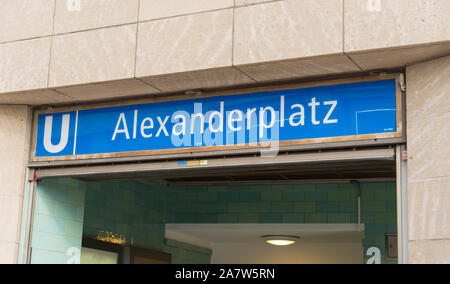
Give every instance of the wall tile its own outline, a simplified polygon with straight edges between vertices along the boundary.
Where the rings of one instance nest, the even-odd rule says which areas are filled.
[[[0,94],[0,104],[9,105],[27,105],[31,106],[40,105],[52,105],[66,103],[75,101],[74,99],[64,94],[55,91],[50,89],[42,89],[40,90],[35,90]]]
[[[261,223],[264,224],[277,224],[282,223],[282,214],[276,213],[261,213],[259,222]],[[258,222],[254,222],[257,223],[259,223]]]
[[[247,214],[239,214],[238,217],[238,223],[242,223],[253,224],[259,223],[259,214],[245,213]]]
[[[429,118],[418,121],[412,121],[408,123],[408,176],[409,180],[426,178],[450,176],[450,160],[447,158],[450,157],[450,147],[447,146],[450,139],[450,112],[448,115]]]
[[[288,192],[292,191],[293,187],[293,185],[287,184],[274,184],[270,187],[272,187],[272,191],[281,191]]]
[[[31,260],[31,264],[66,264],[68,260],[68,257],[66,253],[45,250],[39,249],[33,249],[32,259]]]
[[[11,196],[0,196],[0,224],[2,228],[2,231],[0,235],[0,243],[19,243],[19,236],[21,220],[22,210],[21,212],[23,198],[19,197]]]
[[[127,25],[123,26],[96,30],[71,34],[55,36],[53,42],[52,55],[50,69],[50,87],[57,87],[123,79],[134,78],[135,53],[136,41],[136,25]]]
[[[416,121],[435,116],[447,115],[450,111],[450,84],[448,78],[450,78],[450,56],[433,60],[434,61],[414,65],[408,68],[407,69],[407,110],[408,122]],[[449,46],[449,53],[450,51],[450,44]]]
[[[234,64],[238,65],[297,58],[340,53],[343,53],[343,2],[339,0],[321,0],[317,1],[303,0],[287,0],[236,8],[235,14]]]
[[[10,92],[34,89],[41,89],[47,87],[51,39],[49,38],[43,38],[3,44],[0,45],[0,93]]]
[[[366,50],[427,43],[450,40],[450,23],[447,18],[450,12],[450,2],[447,0],[435,0],[431,1],[413,0],[399,0],[395,1],[387,0],[383,0],[379,1],[381,5],[370,5],[378,1],[345,0],[345,52],[351,52],[362,50]]]
[[[450,239],[450,210],[448,205],[450,204],[450,177],[425,180],[415,181],[409,182],[408,196],[409,200],[408,204],[409,216],[409,239],[412,240]]]
[[[28,150],[28,145],[24,145],[24,148],[14,147],[5,147],[4,145],[0,145],[0,154],[1,158],[0,163],[0,167],[2,167],[0,174],[0,180],[2,183],[2,187],[0,190],[0,195],[23,196],[23,192],[25,184],[26,166],[27,161],[28,163],[28,154],[26,150]],[[20,141],[16,141],[18,145],[25,144]],[[23,139],[27,139],[28,135],[24,135]],[[0,140],[3,143],[4,140]]]
[[[32,241],[32,249],[40,249],[54,251],[64,253],[66,253],[69,248],[76,247],[81,248],[81,238],[70,238],[72,237],[53,235],[34,231]],[[33,259],[36,259],[36,256],[33,256]],[[35,260],[34,263],[38,263]]]
[[[159,90],[137,79],[126,79],[124,80],[112,81],[90,84],[79,85],[66,87],[56,88],[54,89],[57,91],[73,98],[72,100],[81,101],[90,101],[110,99],[114,99],[139,96],[159,93]]]
[[[229,203],[228,206],[228,211],[231,213],[247,213],[250,211],[249,207],[249,203]]]
[[[256,81],[266,81],[285,80],[289,79],[310,77],[334,74],[356,72],[360,71],[359,67],[352,62],[346,55],[335,55],[333,56],[322,56],[304,59],[294,60],[289,60],[270,63],[256,64],[241,66],[239,66],[239,69]]]
[[[317,212],[322,213],[338,213],[340,210],[340,203],[338,202],[321,202],[317,203]]]
[[[353,202],[341,202],[340,205],[340,212],[347,213],[357,212],[358,208],[358,205],[356,201],[351,201]]]
[[[0,7],[0,42],[7,42],[38,37],[47,36],[52,34],[54,8],[55,0],[2,0]]]
[[[52,217],[47,215],[39,214],[35,214],[34,216],[34,220],[33,229],[42,232],[46,233],[64,235],[65,231],[65,224],[64,219]]]
[[[153,76],[140,78],[145,82],[164,92],[172,92],[184,90],[216,88],[253,83],[254,81],[250,78],[235,68],[233,67],[224,67],[226,68],[179,73],[167,75]]]
[[[65,220],[64,223],[64,234],[67,236],[74,237],[78,237],[83,235],[83,224],[79,222],[69,221],[71,220]]]
[[[77,31],[85,30],[137,22],[138,12],[138,0],[79,0],[79,11],[77,5],[69,6],[67,0],[56,0],[55,26],[54,30],[55,34],[66,33]]]
[[[233,0],[166,0],[162,1],[158,0],[140,0],[139,19],[140,21],[144,21],[164,18],[197,13],[208,11],[221,9],[233,7]]]
[[[305,223],[312,224],[320,224],[327,223],[327,214],[323,213],[312,213],[310,214],[306,214],[305,217]]]
[[[250,203],[250,211],[253,213],[263,213],[270,212],[272,206],[270,202],[253,202],[255,203]]]
[[[37,195],[38,199],[40,198],[44,198],[57,201],[66,202],[67,202],[67,188],[63,185],[58,187],[58,183],[53,181],[57,181],[55,180],[44,180],[45,186],[41,186],[37,192],[36,196]]]
[[[396,212],[385,212],[381,213],[375,213],[375,223],[382,224],[396,224],[397,222],[397,216]]]
[[[307,201],[326,201],[327,199],[327,192],[306,192],[305,196]]]
[[[82,238],[83,234],[84,206],[85,187],[83,182],[68,179],[60,179],[56,180],[45,180],[38,184],[34,211],[35,215],[33,227],[31,263],[42,264],[49,263],[64,264],[72,259],[76,262],[77,261],[67,254],[71,248],[81,249]]]
[[[15,243],[0,243],[0,252],[1,250],[0,257],[0,264],[16,264],[17,262],[17,253],[19,249],[19,245]]]
[[[408,65],[442,56],[448,55],[450,52],[450,42],[448,41],[443,43],[437,44],[423,45],[399,48],[388,49],[384,49],[373,51],[365,51],[348,54],[350,58],[364,70],[386,69],[393,68],[403,67]]]
[[[232,30],[233,13],[231,9],[226,10],[161,20],[144,23],[139,24],[137,58],[136,77],[142,77],[206,69],[231,66]]]
[[[338,191],[340,189],[340,185],[338,184],[317,184],[316,187],[316,191],[319,192],[327,192],[327,193],[331,191]]]
[[[220,192],[218,196],[219,200],[222,201],[228,202],[233,201],[238,201],[239,199],[239,192]]]
[[[303,213],[311,213],[316,211],[316,204],[313,202],[297,202],[295,203],[294,204],[294,209],[296,212]]]
[[[238,221],[238,214],[219,214],[218,217],[218,223],[223,224],[223,223],[227,224],[231,224],[239,222]]]
[[[386,227],[388,227],[384,224],[367,224],[366,223],[365,228],[366,235],[384,235],[386,232]]]
[[[293,203],[289,202],[281,202],[279,203],[272,203],[271,210],[271,212],[276,213],[288,213],[293,211]]]
[[[328,201],[347,201],[356,200],[357,196],[357,194],[355,190],[332,190],[327,193],[328,195]]]
[[[297,185],[293,185],[293,190],[299,192],[308,192],[315,191],[316,187],[316,185],[314,184],[295,184]]]
[[[62,218],[70,220],[81,221],[79,222],[83,221],[83,212],[80,211],[78,206],[76,206],[69,204],[58,202],[55,205],[55,215]]]
[[[28,108],[23,106],[0,106],[0,137],[0,182],[2,186],[0,190],[0,196],[4,195],[9,196],[23,196],[25,182],[26,168],[26,164],[28,163],[29,139],[31,128],[31,114]]]
[[[446,264],[450,263],[450,239],[446,239],[444,240],[432,240],[410,241],[409,244],[409,264]]]
[[[35,205],[34,209],[36,214],[40,214],[54,216],[55,212],[55,201],[49,199],[41,198],[37,197],[35,201]]]
[[[347,224],[351,222],[351,219],[350,214],[344,213],[331,213],[329,214],[328,215],[328,223],[333,224]]]
[[[387,209],[387,203],[384,201],[363,201],[361,205],[362,209],[362,210],[372,212],[385,212]]]
[[[209,204],[206,204],[208,214],[209,213],[226,213],[228,208],[226,203],[208,203]]]
[[[283,223],[301,224],[305,222],[305,214],[299,213],[288,213],[282,215]]]
[[[283,195],[283,200],[286,201],[304,201],[305,199],[305,193],[303,192],[284,192]]]
[[[282,192],[276,191],[272,191],[270,192],[262,192],[261,195],[261,200],[264,201],[273,201],[271,202],[281,201],[282,199]]]

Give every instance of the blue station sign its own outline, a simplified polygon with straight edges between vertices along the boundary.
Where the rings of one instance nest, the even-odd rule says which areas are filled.
[[[400,112],[396,89],[396,79],[355,83],[235,95],[209,97],[205,98],[88,109],[76,109],[69,111],[54,113],[38,113],[36,117],[35,160],[76,159],[178,153],[242,147],[252,148],[277,142],[280,146],[341,141],[350,141],[383,138],[401,137]]]

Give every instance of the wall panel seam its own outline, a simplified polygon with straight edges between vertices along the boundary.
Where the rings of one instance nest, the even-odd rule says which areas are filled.
[[[54,7],[52,25],[52,35],[50,41],[49,60],[47,82],[47,88],[49,88],[50,84],[50,75],[52,59],[53,40],[55,38],[53,38],[55,27],[56,8],[56,3],[57,1],[55,0],[54,3]]]

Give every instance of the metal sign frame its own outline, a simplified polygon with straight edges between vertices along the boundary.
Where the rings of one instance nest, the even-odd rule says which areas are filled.
[[[99,154],[62,156],[54,157],[36,157],[37,131],[38,116],[42,114],[60,113],[60,112],[122,106],[196,99],[203,98],[249,94],[253,93],[286,90],[292,89],[325,86],[330,86],[344,84],[396,79],[396,97],[397,127],[396,132],[388,133],[358,135],[323,138],[304,139],[300,140],[280,141],[278,147],[283,148],[289,147],[291,148],[306,147],[310,149],[319,149],[320,145],[345,143],[347,145],[357,145],[362,142],[366,141],[370,144],[375,144],[379,141],[393,139],[400,139],[405,137],[404,124],[403,100],[400,85],[400,74],[378,74],[380,75],[362,77],[339,79],[306,83],[289,84],[280,86],[258,87],[227,91],[219,91],[201,94],[201,97],[195,94],[191,95],[162,96],[143,99],[131,100],[123,102],[105,103],[101,103],[76,107],[66,107],[56,108],[49,110],[35,110],[34,117],[32,138],[31,145],[31,164],[40,164],[47,163],[56,164],[60,162],[72,163],[73,162],[88,162],[92,160],[99,160],[103,161],[108,160],[126,159],[130,161],[145,157],[163,157],[169,155],[182,157],[188,155],[196,154],[201,155],[207,153],[232,153],[238,151],[244,151],[260,150],[269,146],[263,145],[257,145],[209,146],[203,147],[183,148],[159,150],[152,150],[133,152],[126,152]]]

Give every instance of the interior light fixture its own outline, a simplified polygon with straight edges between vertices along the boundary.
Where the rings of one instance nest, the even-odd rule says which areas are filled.
[[[277,235],[266,235],[261,237],[269,244],[276,246],[287,246],[292,245],[296,243],[296,241],[300,240],[301,238],[297,236]]]

